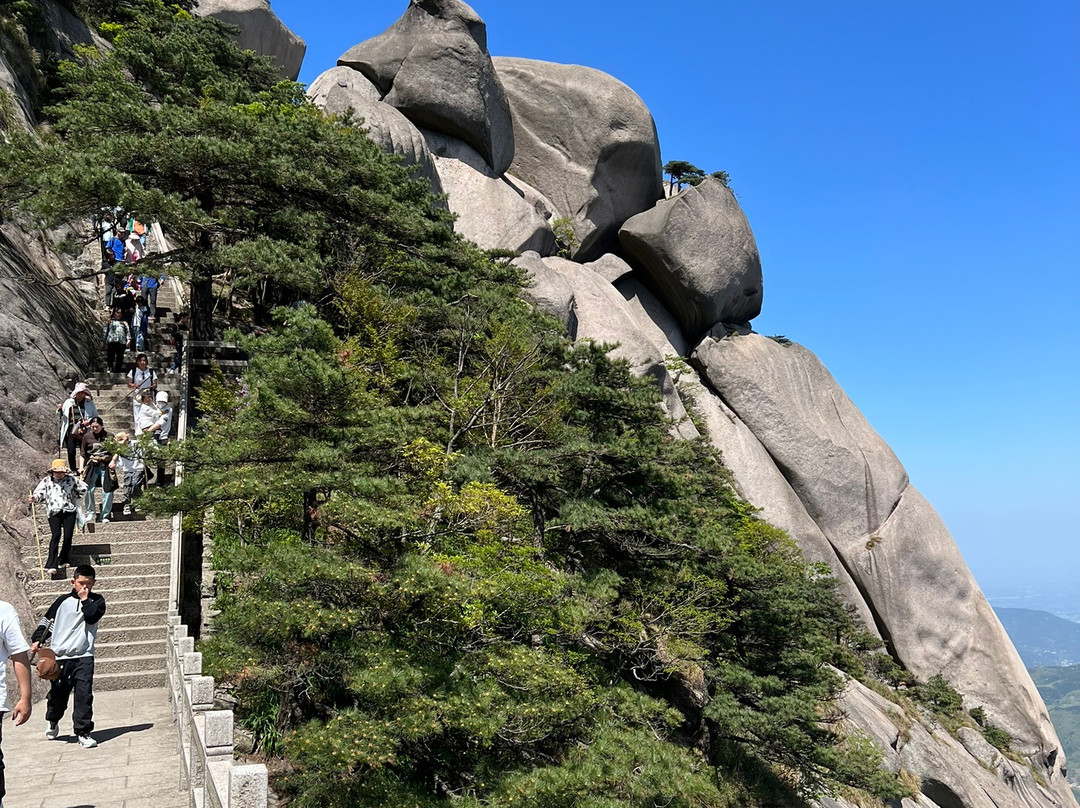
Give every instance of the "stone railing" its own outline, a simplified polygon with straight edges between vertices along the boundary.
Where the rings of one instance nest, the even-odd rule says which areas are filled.
[[[236,764],[233,758],[233,714],[231,710],[214,710],[215,681],[213,677],[202,675],[202,654],[194,651],[194,638],[188,636],[187,627],[181,624],[179,616],[173,612],[169,616],[167,651],[167,667],[174,719],[179,729],[181,750],[181,790],[188,790],[191,796],[190,805],[196,808],[266,808],[268,804],[268,775],[266,767],[260,764]]]

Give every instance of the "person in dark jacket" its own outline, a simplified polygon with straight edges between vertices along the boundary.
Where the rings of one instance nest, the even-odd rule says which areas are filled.
[[[99,622],[106,612],[105,599],[92,591],[96,580],[96,572],[92,566],[84,564],[76,567],[73,573],[72,591],[59,597],[49,608],[32,635],[31,653],[36,652],[47,637],[51,636],[50,646],[55,654],[60,671],[60,677],[53,681],[47,699],[45,738],[52,741],[59,737],[59,722],[66,711],[70,695],[74,689],[73,728],[79,745],[85,748],[95,748],[97,743],[90,734],[93,730],[93,685],[95,644]]]

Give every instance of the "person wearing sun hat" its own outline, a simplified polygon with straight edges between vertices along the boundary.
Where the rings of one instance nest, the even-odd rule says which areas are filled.
[[[49,472],[38,484],[29,498],[30,502],[44,503],[51,532],[48,559],[45,564],[46,571],[52,574],[61,566],[67,565],[76,519],[78,505],[87,492],[87,485],[72,473],[71,469],[63,459],[52,460]],[[61,545],[61,534],[64,540]]]
[[[61,452],[67,451],[69,468],[76,465],[76,453],[79,441],[88,427],[90,419],[98,415],[96,407],[88,387],[85,383],[79,382],[75,386],[70,396],[58,408],[60,413],[59,442]]]

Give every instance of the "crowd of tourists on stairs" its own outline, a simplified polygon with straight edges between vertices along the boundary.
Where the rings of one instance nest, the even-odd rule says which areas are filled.
[[[104,305],[111,315],[104,332],[107,366],[111,372],[122,372],[124,349],[147,350],[149,325],[156,321],[158,292],[165,279],[163,275],[139,273],[136,266],[146,253],[148,229],[133,212],[126,213],[116,207],[104,209],[94,224],[100,234],[101,252],[101,267],[104,277]]]
[[[133,402],[131,431],[108,432],[86,384],[80,382],[60,408],[61,419],[59,441],[61,455],[67,450],[68,460],[61,458],[53,461],[49,471],[30,495],[30,502],[44,504],[51,533],[46,571],[51,574],[69,563],[68,557],[75,528],[92,521],[106,523],[111,520],[115,492],[122,488],[124,501],[123,512],[125,516],[133,514],[136,501],[146,482],[146,465],[158,454],[154,449],[167,445],[172,427],[173,410],[166,391],[157,389],[157,373],[149,368],[146,356],[141,353],[126,378]],[[165,462],[157,460],[154,484],[165,485]]]
[[[51,534],[46,569],[52,575],[67,563],[75,527],[94,521],[103,523],[111,521],[114,493],[122,488],[125,517],[135,512],[135,502],[148,480],[147,464],[154,463],[156,485],[165,485],[165,468],[156,449],[167,445],[172,427],[172,409],[167,391],[157,389],[159,373],[150,367],[147,355],[139,352],[125,379],[132,407],[130,427],[109,433],[105,419],[123,428],[124,415],[112,412],[116,405],[100,413],[87,383],[77,382],[69,397],[59,406],[58,458],[30,496],[30,502],[44,504]],[[149,320],[156,316],[157,291],[164,278],[116,278],[112,296],[107,282],[105,296],[112,315],[103,332],[108,370],[123,373],[125,352],[134,345],[138,351],[145,345],[145,332]],[[99,225],[108,230],[108,238],[103,238],[103,249],[119,250],[122,234],[128,237],[123,243],[137,249],[139,235],[145,240],[146,228],[137,222],[126,231],[115,224],[117,212],[104,212]],[[179,369],[182,358],[183,341],[179,337],[170,373]],[[149,292],[149,301],[130,294],[136,281]],[[130,312],[141,313],[142,338],[134,325]]]

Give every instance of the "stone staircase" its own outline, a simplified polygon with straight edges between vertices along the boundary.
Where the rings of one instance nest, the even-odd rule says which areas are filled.
[[[42,579],[37,544],[22,547],[23,562],[29,573],[28,594],[39,618],[57,597],[71,591],[70,573],[74,566],[85,562],[95,566],[98,579],[94,590],[104,596],[108,607],[97,636],[95,690],[103,691],[165,686],[166,682],[166,653],[172,520],[148,518],[140,513],[123,516],[123,490],[116,491],[110,523],[89,524],[74,535],[71,552],[72,567],[62,570],[56,580]],[[174,353],[168,338],[176,324],[173,314],[176,302],[167,286],[158,295],[158,322],[151,325],[147,350],[150,366],[159,372],[158,390],[169,390],[171,406],[178,404],[180,376],[165,374]],[[131,401],[123,374],[102,372],[87,378],[107,431],[111,434],[121,431],[133,432]],[[42,560],[46,555],[50,533],[43,508],[38,508],[37,532]],[[125,356],[129,369],[134,362],[134,351]]]

